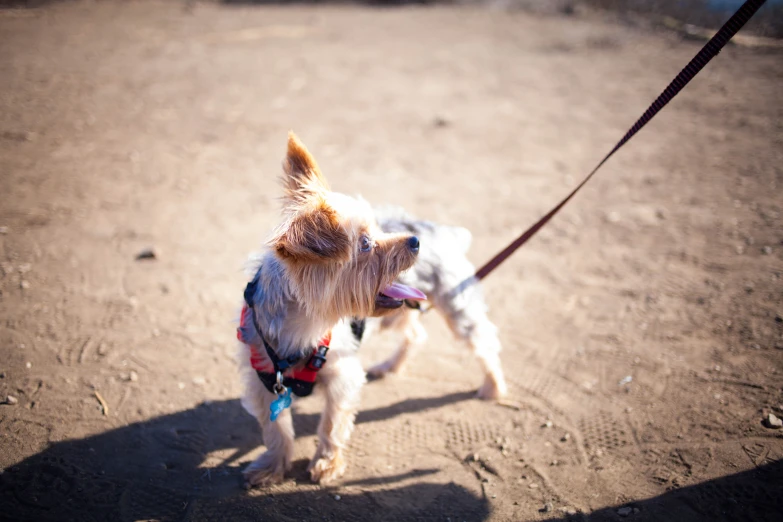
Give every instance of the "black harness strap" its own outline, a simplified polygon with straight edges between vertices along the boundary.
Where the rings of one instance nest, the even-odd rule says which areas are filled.
[[[255,328],[264,345],[266,351],[274,367],[275,373],[284,371],[298,363],[304,357],[301,353],[292,355],[285,359],[280,359],[272,347],[268,343],[264,336],[262,331],[257,322],[256,316],[253,310],[254,306],[253,298],[257,289],[258,279],[254,278],[251,282],[248,283],[244,292],[244,300],[251,312],[252,321]]]
[[[244,299],[250,313],[253,325],[262,341],[266,351],[273,365],[274,372],[264,372],[256,369],[257,375],[269,392],[276,393],[275,389],[278,383],[277,376],[296,365],[304,357],[303,353],[294,354],[285,359],[281,359],[267,341],[259,325],[255,314],[253,297],[257,289],[258,279],[255,278],[245,286]],[[290,389],[296,396],[303,397],[310,395],[313,390],[315,382],[311,382],[295,378],[291,376],[283,376],[282,385]],[[326,362],[326,354],[329,350],[329,346],[319,345],[312,353],[307,363],[307,369],[313,372],[319,371]]]
[[[353,335],[357,341],[361,341],[363,337],[365,331],[366,325],[366,319],[361,319],[355,318],[352,319],[350,324],[351,330]]]

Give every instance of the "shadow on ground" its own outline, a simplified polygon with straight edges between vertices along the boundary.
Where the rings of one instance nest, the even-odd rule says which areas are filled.
[[[627,520],[635,522],[689,522],[727,520],[765,522],[779,521],[783,512],[783,459],[750,470],[670,491],[657,497],[601,509],[590,514],[587,518],[590,522]],[[551,518],[549,522],[572,520],[582,520],[582,514],[577,517]]]
[[[242,487],[240,460],[263,442],[254,420],[244,412],[238,400],[227,400],[201,405],[192,409],[133,424],[87,438],[60,442],[6,470],[0,477],[0,520],[205,520],[302,520],[317,519],[364,520],[369,511],[385,505],[381,519],[398,520],[422,516],[442,519],[450,514],[463,520],[484,520],[490,512],[487,501],[454,484],[420,484],[394,487],[398,482],[431,474],[438,471],[416,469],[397,475],[346,481],[345,486],[373,486],[373,491],[356,494],[341,491],[341,501],[335,501],[333,491],[312,486],[307,479],[306,460],[296,461],[290,475],[296,482],[283,490],[246,492]],[[471,398],[473,394],[465,392],[434,398],[406,400],[391,406],[362,412],[357,420],[361,423],[377,422],[404,412],[420,411]],[[300,435],[313,434],[319,415],[294,415]],[[413,496],[432,499],[423,511],[410,512],[411,503],[404,500]]]
[[[11,520],[255,520],[310,520],[315,519],[364,520],[371,511],[375,520],[484,520],[490,517],[490,503],[455,484],[418,484],[394,487],[396,483],[429,475],[438,471],[417,469],[396,475],[346,481],[345,486],[374,486],[373,491],[344,492],[336,502],[333,491],[308,484],[305,460],[297,461],[290,475],[295,481],[285,490],[244,492],[239,461],[262,442],[255,421],[245,413],[237,399],[200,405],[196,408],[137,423],[88,438],[55,443],[46,450],[20,462],[0,475],[0,519]],[[777,461],[752,470],[675,490],[654,498],[601,509],[586,517],[590,520],[620,520],[619,509],[630,508],[634,521],[777,520],[783,509],[783,461]],[[377,422],[402,413],[428,410],[472,398],[472,393],[464,392],[433,398],[411,399],[383,408],[361,412],[358,423]],[[317,414],[295,415],[300,435],[312,434],[317,423]],[[414,497],[433,498],[425,508],[414,511],[407,499]],[[577,520],[570,516],[560,520]]]

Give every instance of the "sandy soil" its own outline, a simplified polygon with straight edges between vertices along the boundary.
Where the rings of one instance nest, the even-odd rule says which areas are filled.
[[[0,406],[0,518],[15,520],[775,520],[783,508],[783,437],[761,423],[770,412],[783,417],[783,88],[781,52],[729,47],[536,238],[485,282],[492,317],[500,328],[511,391],[507,406],[478,402],[472,396],[481,379],[476,364],[433,313],[424,318],[432,338],[404,374],[367,385],[344,481],[327,489],[308,483],[304,466],[313,452],[320,397],[296,403],[296,463],[288,481],[268,490],[243,491],[239,469],[263,450],[260,432],[241,406],[234,362],[234,320],[245,280],[242,266],[277,219],[278,175],[287,129],[294,128],[315,154],[334,187],[378,202],[401,204],[419,216],[469,227],[476,237],[469,257],[481,264],[558,200],[599,160],[699,48],[699,43],[586,17],[542,17],[482,9],[230,6],[160,2],[69,2],[32,10],[0,10],[0,398],[17,402]],[[367,365],[387,355],[397,340],[381,339],[361,351]],[[137,261],[136,254],[152,246],[158,259]]]

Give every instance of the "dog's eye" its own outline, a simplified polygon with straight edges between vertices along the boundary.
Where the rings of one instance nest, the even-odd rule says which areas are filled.
[[[366,236],[362,236],[361,240],[360,241],[360,250],[363,252],[369,252],[372,248],[372,243],[370,239]]]

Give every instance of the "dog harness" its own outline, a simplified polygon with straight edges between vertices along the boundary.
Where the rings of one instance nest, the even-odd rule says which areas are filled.
[[[326,357],[331,339],[331,331],[326,333],[318,343],[305,364],[300,368],[294,368],[303,358],[303,352],[292,355],[285,359],[281,359],[267,341],[258,325],[253,308],[253,297],[256,293],[257,279],[253,279],[246,287],[244,294],[245,303],[243,307],[239,326],[237,330],[237,338],[250,347],[251,351],[250,361],[259,378],[268,390],[276,395],[285,394],[290,390],[296,395],[302,397],[310,395],[313,389],[318,371],[322,368],[326,361]],[[264,358],[261,349],[262,344],[269,359]]]
[[[270,420],[275,421],[281,412],[292,404],[291,393],[302,398],[312,393],[318,373],[325,363],[331,340],[331,331],[327,332],[320,340],[307,361],[301,368],[295,368],[304,356],[305,349],[282,360],[267,341],[258,324],[254,309],[253,297],[257,290],[258,279],[254,278],[246,287],[244,293],[244,303],[241,314],[240,324],[237,330],[237,339],[249,347],[251,352],[250,361],[251,365],[266,388],[278,397],[270,405]],[[353,334],[357,341],[361,341],[365,328],[365,319],[353,319],[350,325]],[[264,346],[268,359],[264,358],[260,348]]]

